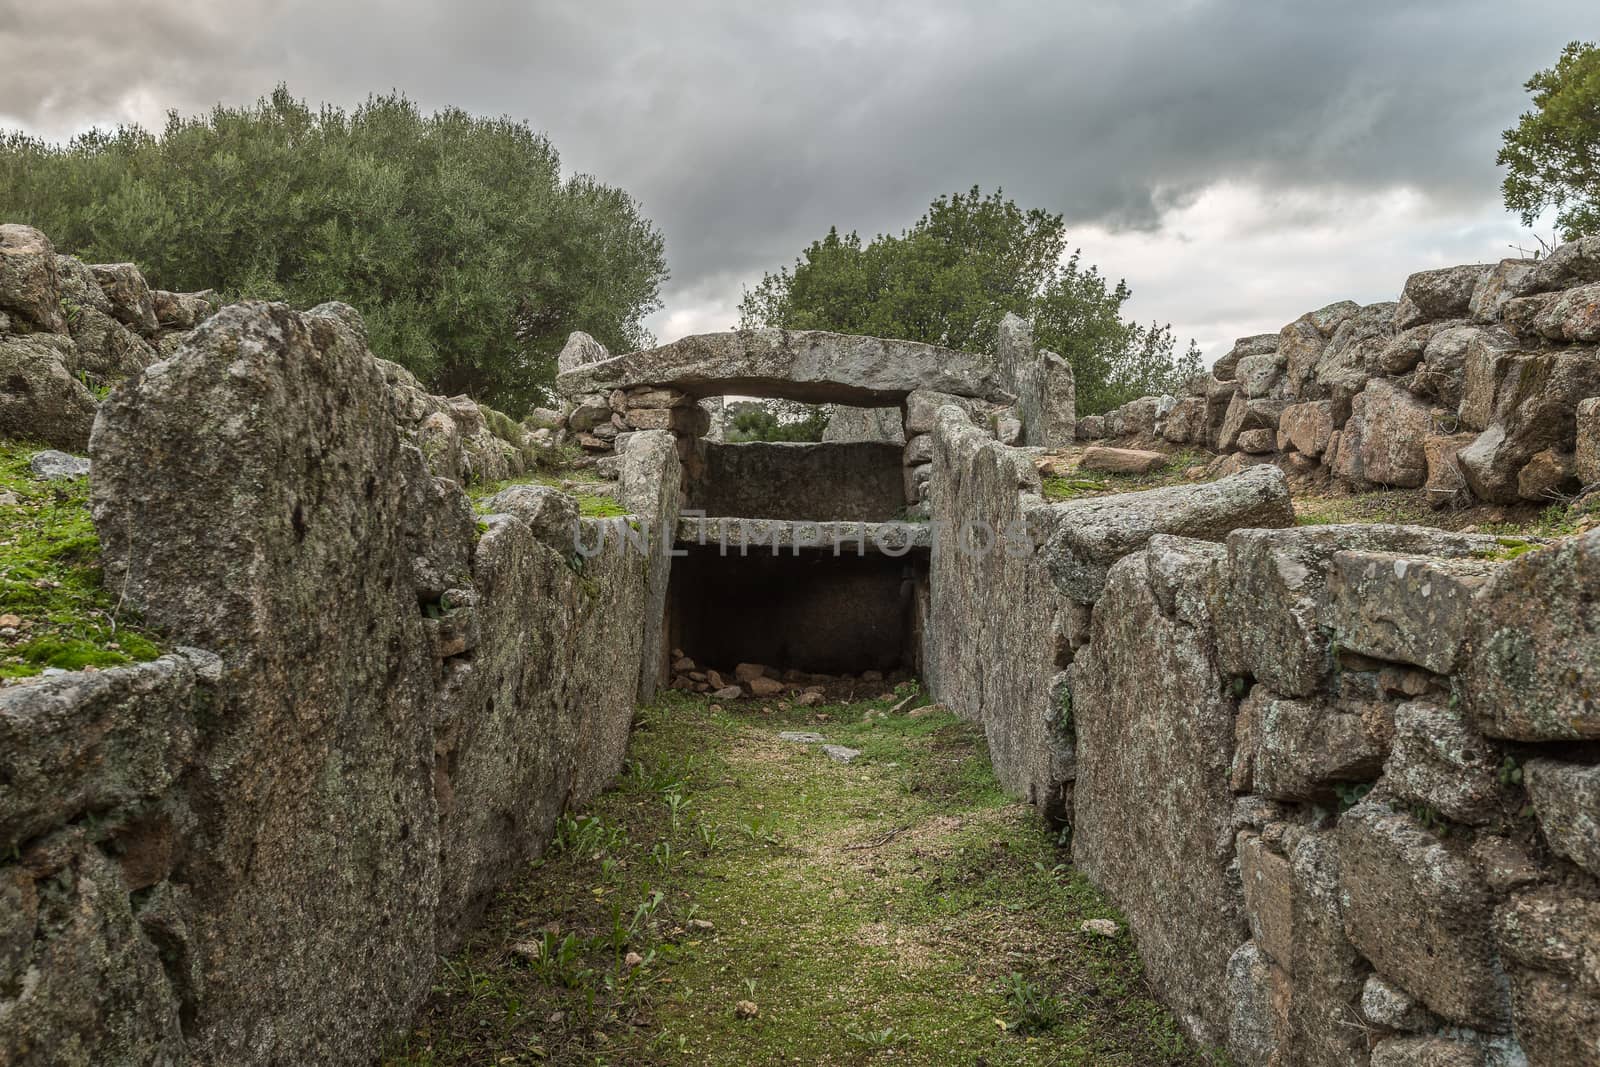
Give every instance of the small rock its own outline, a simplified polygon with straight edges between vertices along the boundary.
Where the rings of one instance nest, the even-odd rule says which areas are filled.
[[[747,682],[753,695],[759,697],[770,697],[775,696],[785,691],[783,683],[764,677],[749,678]]]
[[[693,672],[696,668],[695,662],[691,657],[683,656],[676,659],[672,666],[674,670],[680,672]]]
[[[824,697],[820,692],[806,691],[796,698],[795,703],[801,706],[815,706],[824,703]]]
[[[1144,474],[1162,467],[1169,461],[1169,457],[1163,453],[1145,450],[1113,448],[1101,446],[1091,446],[1085,450],[1079,465],[1081,469],[1102,471],[1110,473]]]
[[[703,931],[710,931],[714,930],[714,924],[709,920],[696,918],[689,920],[687,925],[692,929]]]
[[[53,449],[35,453],[30,460],[30,468],[34,476],[45,481],[79,477],[88,475],[90,471],[90,460]]]
[[[745,1019],[751,1019],[756,1017],[759,1012],[758,1006],[753,1002],[746,1000],[741,1000],[736,1004],[735,1013],[738,1018]]]
[[[537,941],[524,941],[511,944],[511,952],[530,960],[536,961],[542,958],[542,943]]]
[[[755,679],[765,677],[768,669],[763,665],[750,663],[741,663],[735,666],[735,678],[741,682],[749,682]]]
[[[1116,922],[1104,919],[1091,919],[1082,923],[1080,928],[1082,932],[1108,938],[1117,936],[1120,928]]]
[[[1407,991],[1374,974],[1368,976],[1361,997],[1361,1012],[1369,1022],[1391,1030],[1419,1031],[1427,1028],[1436,1021],[1426,1007]]]
[[[719,690],[725,688],[727,684],[720,673],[714,670],[706,670],[706,680],[711,687]]]
[[[823,743],[826,739],[820,734],[808,731],[784,731],[779,733],[778,738],[781,741],[808,744],[816,744]]]
[[[0,615],[0,628],[15,628],[20,627],[22,621],[20,617],[14,614]]]
[[[742,689],[736,685],[730,685],[718,689],[711,694],[713,698],[720,700],[735,700],[740,699],[743,695]]]
[[[644,962],[644,958],[638,953],[634,951],[629,951],[624,958],[624,963],[626,967],[633,968],[639,966]]]
[[[839,745],[825,744],[820,748],[829,758],[842,764],[848,764],[861,755],[861,751]]]
[[[20,503],[20,499],[15,493],[8,490],[4,490],[0,492],[0,506],[15,506]]]

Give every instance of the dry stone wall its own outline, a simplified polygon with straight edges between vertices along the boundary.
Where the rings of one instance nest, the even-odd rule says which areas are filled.
[[[1074,862],[1122,908],[1155,988],[1197,1040],[1225,1047],[1238,1065],[1600,1064],[1600,806],[1600,530],[1547,545],[1394,525],[1293,527],[1282,472],[1265,464],[1213,483],[1058,504],[1044,503],[1021,469],[1029,455],[987,439],[953,406],[939,412],[933,486],[936,520],[1027,527],[1018,552],[963,555],[936,538],[930,578],[933,622],[927,676],[936,697],[984,726],[1002,782],[1069,828]]]
[[[151,364],[172,351],[215,307],[210,292],[184,294],[152,290],[133,264],[87,265],[72,257],[57,254],[45,234],[23,225],[0,225],[0,383],[0,436],[38,441],[77,453],[85,450],[94,419],[97,392]]]
[[[1181,397],[1144,397],[1080,425],[1082,438],[1152,438],[1231,454],[1228,465],[1275,462],[1292,474],[1336,479],[1349,488],[1426,488],[1431,502],[1440,507],[1476,500],[1500,503],[1557,500],[1600,482],[1600,252],[1600,237],[1587,237],[1559,247],[1542,261],[1514,259],[1418,272],[1408,278],[1398,301],[1361,306],[1346,300],[1305,314],[1276,333],[1243,338]]]
[[[490,515],[476,516],[461,485],[470,468],[454,407],[368,352],[359,316],[339,304],[299,313],[277,304],[226,307],[109,396],[92,430],[94,510],[109,585],[179,649],[149,664],[51,677],[0,691],[0,1049],[3,1063],[362,1063],[411,1017],[431,987],[438,956],[453,951],[499,885],[545,847],[559,811],[593,797],[619,771],[635,699],[657,679],[665,589],[664,561],[628,548],[614,520],[579,519],[573,499],[537,485],[495,496]],[[641,431],[620,445],[617,497],[664,551],[676,522],[680,471],[670,435]],[[573,527],[587,546],[608,546],[580,561]]]

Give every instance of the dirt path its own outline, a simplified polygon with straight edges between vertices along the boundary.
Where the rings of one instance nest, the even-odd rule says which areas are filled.
[[[389,1064],[679,1063],[1182,1064],[1211,1062],[1183,1040],[1170,1016],[1150,999],[1121,919],[1064,862],[1054,839],[1026,806],[1008,801],[996,788],[979,733],[943,713],[886,716],[893,699],[814,709],[744,703],[709,709],[703,699],[676,696],[641,711],[625,779],[587,811],[568,817],[550,854],[497,903],[468,950],[448,963],[416,1031],[392,1051]],[[862,753],[846,766],[811,744],[779,739],[792,730],[814,731]],[[1082,929],[1091,918],[1116,922],[1113,937]]]

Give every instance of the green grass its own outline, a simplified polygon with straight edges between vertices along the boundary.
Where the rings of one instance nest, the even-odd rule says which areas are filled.
[[[0,441],[0,492],[14,495],[18,502],[0,507],[0,616],[17,616],[13,634],[0,634],[0,678],[31,676],[51,667],[69,670],[110,667],[155,658],[161,650],[154,636],[140,629],[102,585],[98,541],[90,518],[88,478],[45,482],[34,479],[27,465],[30,456],[44,446]]]
[[[1585,499],[1571,503],[1558,503],[1547,506],[1531,521],[1519,524],[1509,523],[1487,524],[1480,528],[1485,532],[1504,535],[1502,542],[1517,539],[1516,535],[1527,537],[1563,537],[1580,532],[1600,522],[1600,494],[1592,494]]]
[[[1419,489],[1396,489],[1351,493],[1295,494],[1294,499],[1297,526],[1352,523],[1378,523],[1409,524],[1456,530],[1470,528],[1477,532],[1501,536],[1504,551],[1492,554],[1492,558],[1508,559],[1539,546],[1530,544],[1524,539],[1561,537],[1577,533],[1600,522],[1600,497],[1570,504],[1556,503],[1540,509],[1535,504],[1497,505],[1478,503],[1461,509],[1431,509],[1427,492]]]
[[[740,702],[713,709],[703,698],[674,694],[640,711],[623,780],[586,811],[565,818],[556,843],[496,904],[464,952],[449,961],[416,1029],[388,1052],[391,1067],[479,1063],[740,1064],[796,1063],[1187,1064],[1218,1062],[1185,1042],[1171,1016],[1152,999],[1126,930],[1107,939],[1080,931],[1085,919],[1121,917],[1075,872],[1033,810],[1002,795],[989,766],[980,731],[946,714],[882,716],[895,698],[809,709]],[[848,767],[832,762],[814,747],[777,740],[780,729],[811,729],[864,753]],[[758,1006],[754,1018],[740,1017],[741,1000]]]
[[[1145,474],[1118,474],[1095,471],[1077,470],[1070,474],[1051,477],[1043,479],[1043,496],[1050,501],[1062,501],[1111,494],[1133,492],[1179,484],[1192,484],[1186,472],[1193,466],[1207,462],[1214,457],[1195,449],[1186,449],[1172,454],[1164,465],[1156,470]]]
[[[1436,526],[1451,513],[1429,508],[1425,495],[1418,490],[1398,490],[1380,490],[1351,494],[1333,494],[1320,496],[1298,495],[1294,498],[1297,525],[1304,526],[1355,523],[1382,523]]]

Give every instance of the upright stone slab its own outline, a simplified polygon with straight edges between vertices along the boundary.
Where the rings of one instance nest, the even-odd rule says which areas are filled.
[[[1227,786],[1234,741],[1234,707],[1217,666],[1212,627],[1204,617],[1187,619],[1165,613],[1150,580],[1151,563],[1142,552],[1112,565],[1094,614],[1090,642],[1073,663],[1073,717],[1076,728],[1078,779],[1074,790],[1073,862],[1125,912],[1152,985],[1196,1040],[1219,1044],[1227,1035],[1231,1009],[1221,977],[1247,932],[1232,875],[1232,797]],[[1190,579],[1211,587],[1196,601],[1209,601],[1227,578],[1208,566]],[[1170,537],[1148,551],[1183,552],[1186,542]]]
[[[643,609],[640,669],[637,691],[640,702],[651,701],[666,678],[668,649],[664,628],[671,562],[682,499],[682,473],[674,438],[667,431],[645,431],[630,435],[620,449],[619,502],[643,523],[648,534],[645,544],[648,554],[643,561],[646,575],[646,594]],[[626,723],[607,749],[615,751],[619,760],[626,741]]]
[[[933,493],[935,529],[939,532],[930,560],[931,619],[924,668],[935,698],[965,717],[983,724],[996,774],[1008,793],[1048,807],[1056,784],[1052,771],[1052,754],[1063,739],[1051,733],[1055,646],[1050,626],[1061,598],[1037,560],[1019,492],[1018,453],[992,440],[952,406],[943,409],[934,436]]]
[[[383,378],[358,336],[333,317],[302,315],[281,304],[242,304],[210,318],[179,353],[106,401],[90,448],[95,468],[93,504],[110,589],[174,639],[220,651],[227,671],[220,705],[201,746],[194,790],[226,802],[201,807],[200,841],[178,875],[195,897],[194,949],[205,962],[205,996],[191,1005],[191,1054],[208,1062],[335,1061],[373,1047],[428,994],[436,952],[432,929],[441,844],[434,804],[434,749],[428,678],[432,668],[411,572],[405,500],[407,481],[426,478],[418,454],[404,452]]]

